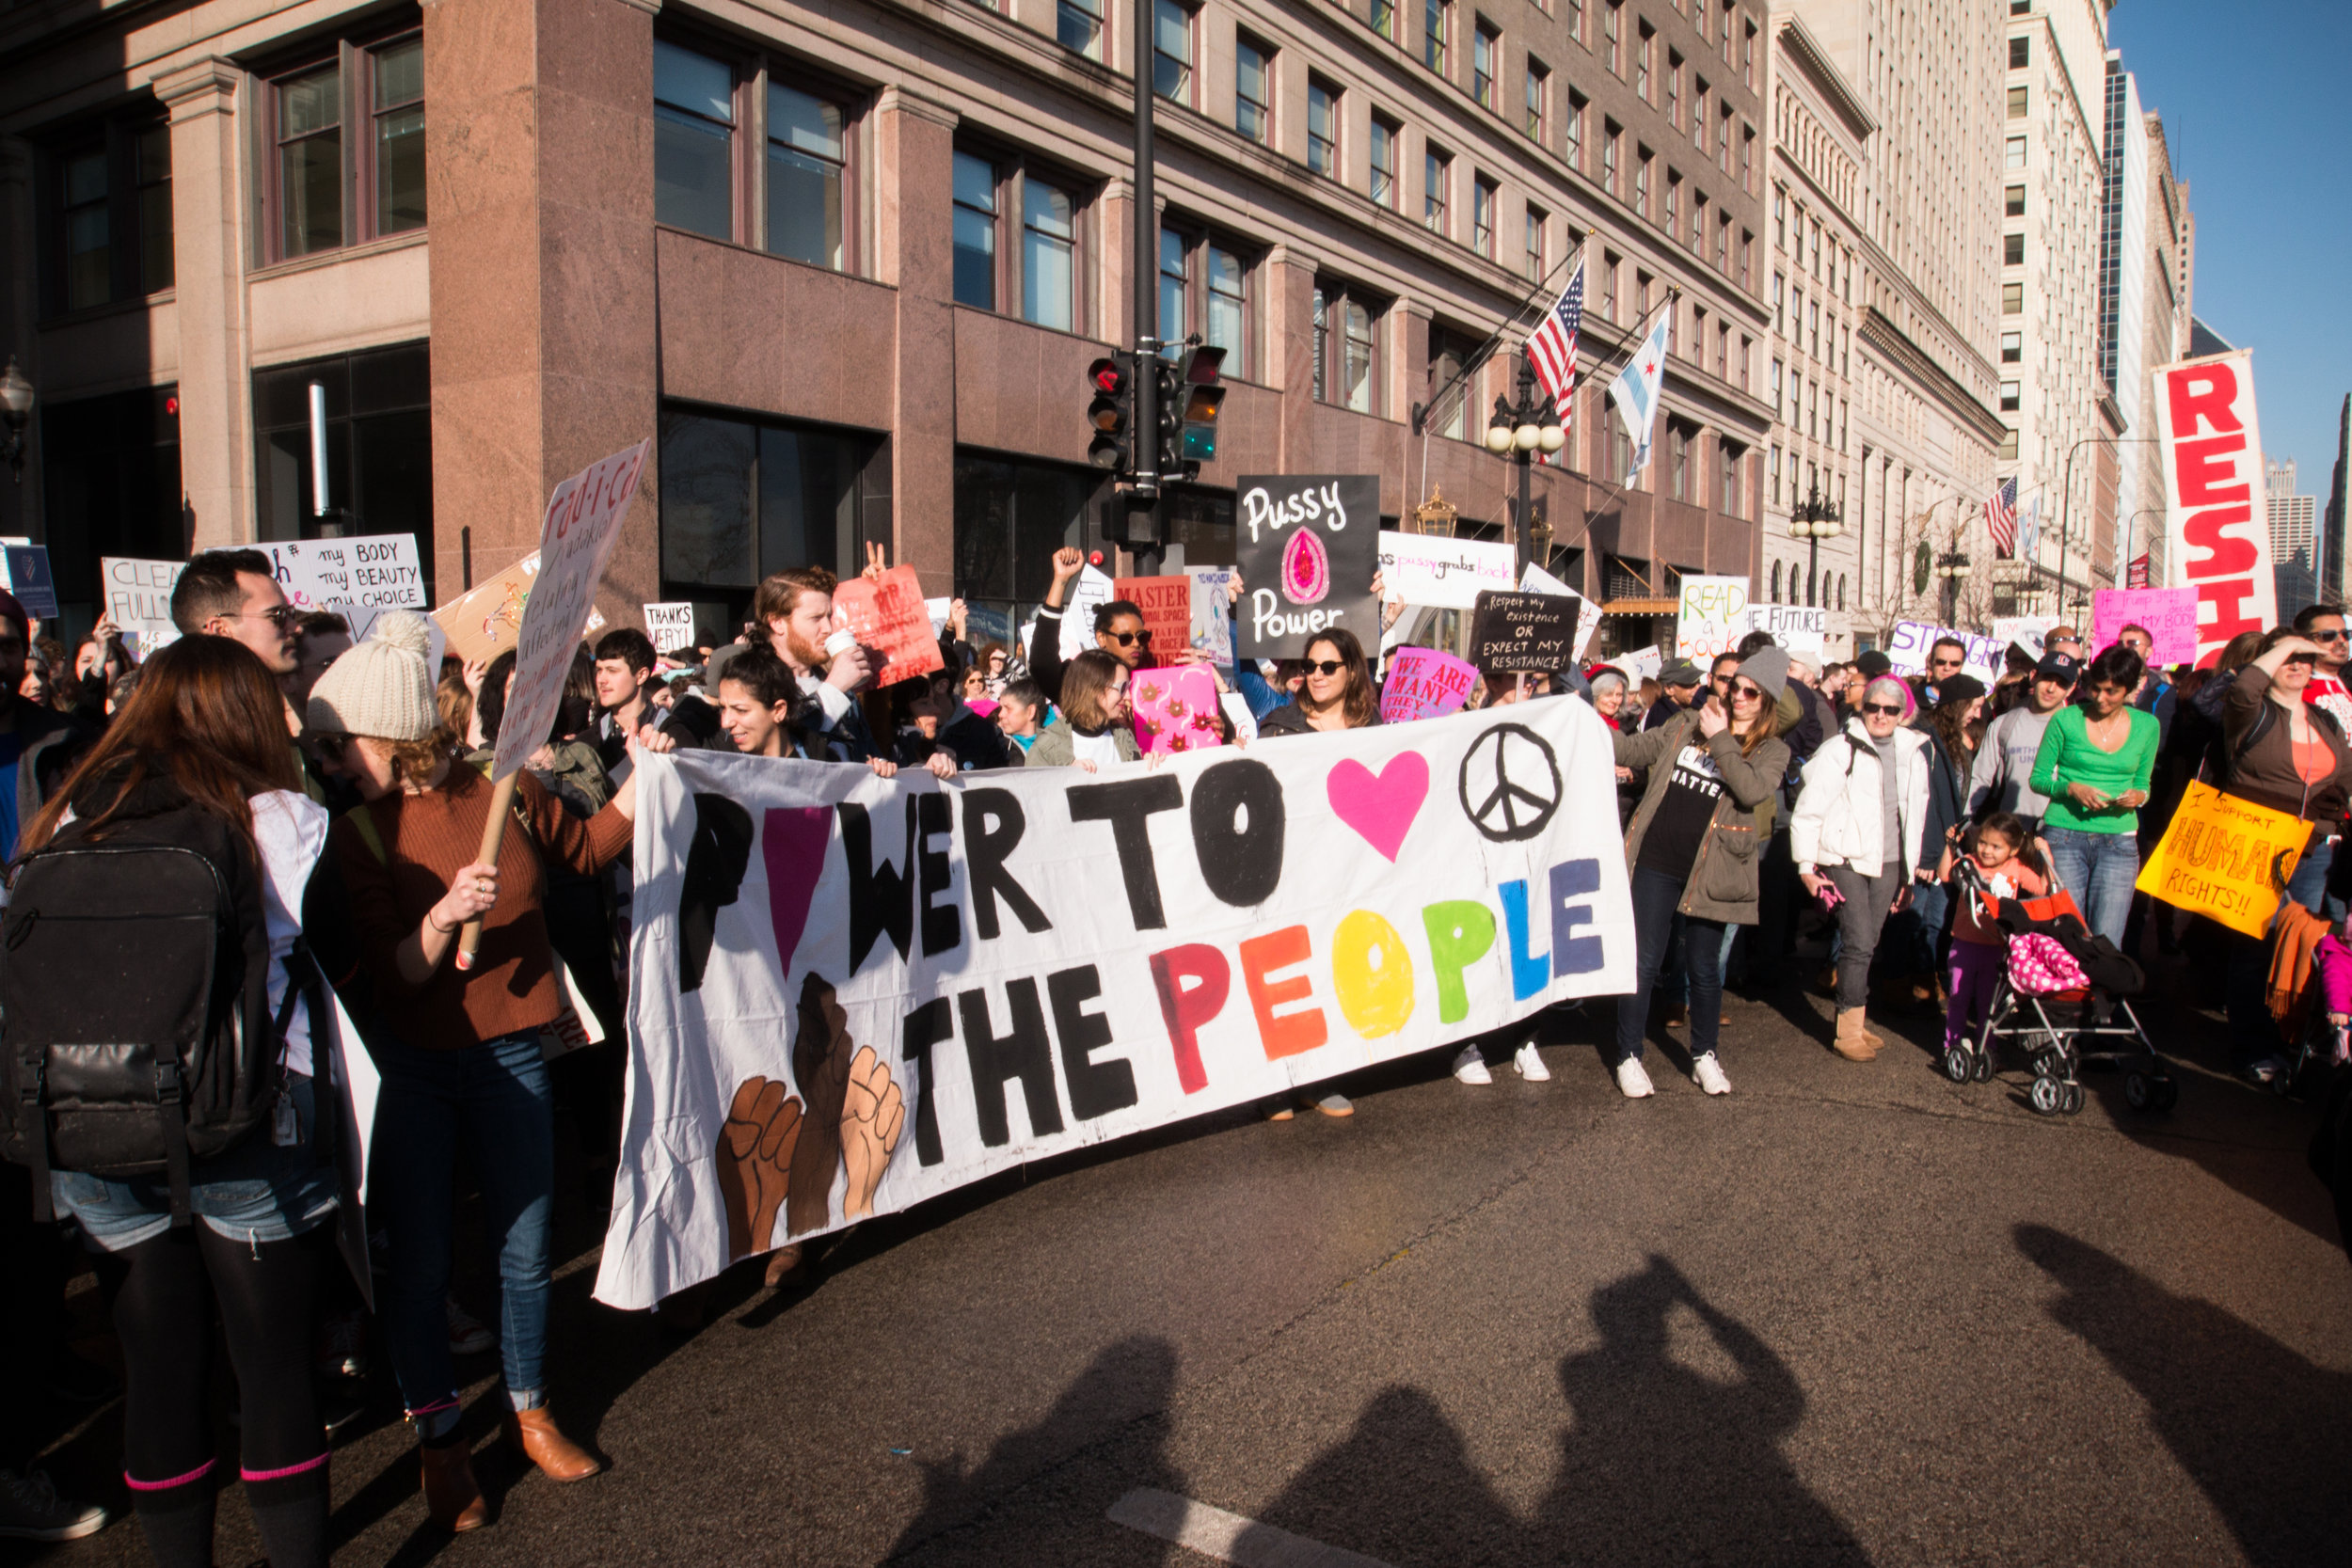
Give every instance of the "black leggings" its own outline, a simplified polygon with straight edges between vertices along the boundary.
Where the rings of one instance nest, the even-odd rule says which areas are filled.
[[[241,1394],[241,1473],[272,1568],[306,1568],[326,1562],[327,1451],[309,1367],[318,1254],[333,1235],[325,1226],[293,1241],[255,1244],[220,1236],[199,1220],[101,1260],[126,1369],[124,1432],[125,1476],[158,1568],[210,1568],[212,1554],[215,1447],[206,1400],[216,1301]]]

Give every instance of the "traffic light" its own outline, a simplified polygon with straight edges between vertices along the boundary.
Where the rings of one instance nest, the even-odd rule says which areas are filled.
[[[1159,438],[1159,471],[1163,478],[1195,479],[1202,463],[1216,455],[1216,425],[1226,392],[1220,371],[1227,351],[1221,347],[1196,346],[1188,348],[1179,362],[1160,362]]]
[[[1087,417],[1092,433],[1088,452],[1089,460],[1095,467],[1124,473],[1132,472],[1131,436],[1133,391],[1128,365],[1131,356],[1122,354],[1095,359],[1087,372],[1090,400]]]

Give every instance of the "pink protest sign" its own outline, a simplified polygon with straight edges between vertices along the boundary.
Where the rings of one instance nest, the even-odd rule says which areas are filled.
[[[1130,692],[1136,738],[1148,755],[1216,747],[1223,744],[1218,720],[1220,711],[1216,677],[1205,666],[1137,669],[1132,677]]]
[[[1471,664],[1440,650],[1404,646],[1391,657],[1379,709],[1383,722],[1395,722],[1445,715],[1460,708],[1478,681],[1478,672]]]
[[[2153,641],[2152,660],[2162,665],[2194,663],[2197,659],[2199,594],[2194,587],[2154,589],[2099,590],[2093,595],[2093,650],[2114,645],[2125,626],[2137,625],[2147,629]]]

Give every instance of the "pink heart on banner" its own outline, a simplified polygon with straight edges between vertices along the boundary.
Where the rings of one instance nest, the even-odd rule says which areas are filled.
[[[1327,775],[1327,792],[1334,813],[1392,863],[1429,788],[1428,764],[1420,753],[1407,751],[1397,755],[1377,774],[1355,759],[1343,760]]]

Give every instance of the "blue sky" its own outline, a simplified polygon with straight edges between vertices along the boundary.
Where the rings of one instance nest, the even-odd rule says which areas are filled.
[[[2195,313],[2230,341],[2253,353],[2265,455],[2298,460],[2300,492],[2326,497],[2343,398],[2352,390],[2352,4],[2339,0],[2117,0],[2109,18],[2110,41],[2137,77],[2143,106],[2162,115],[2177,174],[2190,182],[2190,204],[2197,219]]]

